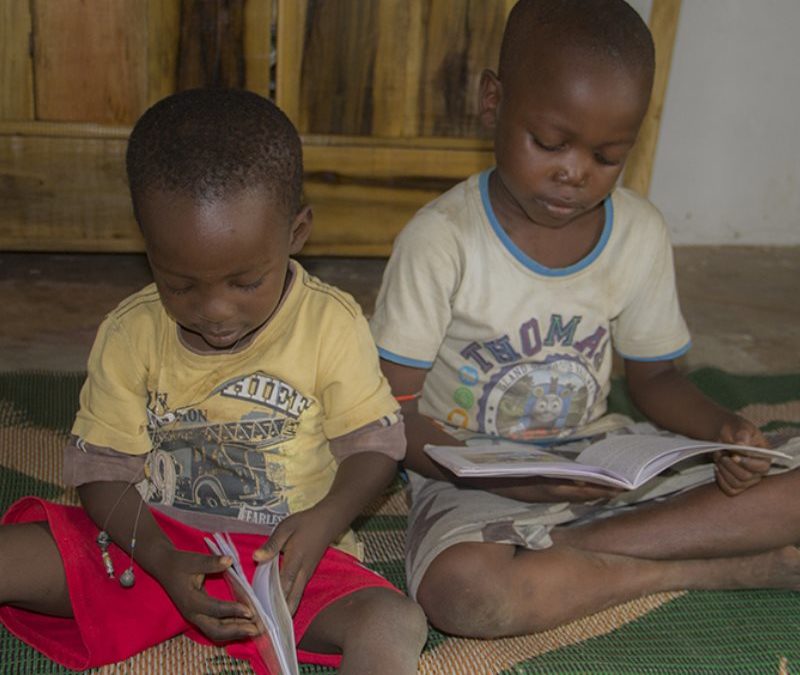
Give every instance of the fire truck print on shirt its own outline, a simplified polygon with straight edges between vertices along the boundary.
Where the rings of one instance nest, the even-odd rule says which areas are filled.
[[[274,526],[289,514],[284,456],[287,442],[295,438],[301,415],[315,403],[286,382],[260,371],[228,380],[212,391],[206,400],[176,409],[170,409],[167,394],[151,392],[148,405],[148,430],[154,448],[148,459],[150,482],[148,501],[196,511],[202,511],[265,525]],[[242,410],[247,410],[238,420],[226,421],[209,420],[208,405],[214,397],[232,398],[245,404]]]

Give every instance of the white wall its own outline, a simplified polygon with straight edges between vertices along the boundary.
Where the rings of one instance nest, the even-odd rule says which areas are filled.
[[[664,214],[671,228],[674,244],[725,244],[800,245],[800,39],[800,0],[683,0],[649,196]],[[649,15],[651,0],[629,0],[645,18]]]

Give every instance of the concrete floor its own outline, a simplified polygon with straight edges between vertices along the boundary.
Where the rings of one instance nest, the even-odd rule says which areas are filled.
[[[800,372],[800,247],[679,247],[676,251],[677,278],[682,306],[693,336],[693,347],[682,363],[689,368],[711,365],[736,373],[777,373]],[[0,324],[0,370],[33,370],[83,371],[96,328],[108,309],[151,280],[144,256],[135,254],[54,254],[0,253],[0,295],[4,302],[3,320]],[[384,264],[381,259],[307,258],[301,261],[313,274],[352,293],[368,314],[372,311]]]

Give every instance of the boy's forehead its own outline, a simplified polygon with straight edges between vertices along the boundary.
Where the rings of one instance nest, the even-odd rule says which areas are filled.
[[[146,249],[151,256],[157,253],[159,260],[170,267],[190,269],[192,259],[208,256],[213,259],[230,255],[237,257],[248,256],[283,240],[289,231],[291,220],[285,215],[286,206],[264,191],[244,191],[216,199],[201,199],[185,194],[159,190],[150,190],[139,205],[138,214]]]
[[[139,195],[137,200],[138,210],[146,222],[142,223],[143,227],[154,224],[163,219],[180,220],[185,222],[202,221],[198,216],[236,217],[252,217],[264,220],[266,225],[280,225],[289,218],[284,204],[267,187],[252,187],[212,196],[200,196],[186,192],[155,188],[150,188]]]
[[[562,89],[592,91],[601,94],[605,90],[625,89],[629,94],[638,94],[644,101],[649,97],[651,80],[642,69],[629,66],[614,58],[595,54],[580,45],[563,45],[557,48],[544,41],[526,45],[519,53],[520,58],[514,60],[507,69],[502,81],[505,94],[512,97],[517,94],[526,94],[541,88],[550,91],[554,88]]]

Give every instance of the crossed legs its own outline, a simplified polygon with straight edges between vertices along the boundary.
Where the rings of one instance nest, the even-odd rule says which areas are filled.
[[[504,544],[462,543],[445,550],[429,565],[416,596],[434,626],[453,635],[490,638],[541,631],[653,592],[687,589],[800,588],[800,552],[793,546],[800,541],[800,470],[768,477],[737,497],[727,497],[712,483],[662,502],[652,503],[618,515],[579,526],[556,528],[552,533],[553,547],[535,552]]]

